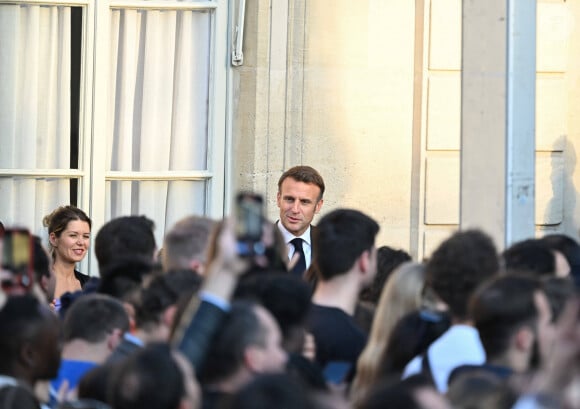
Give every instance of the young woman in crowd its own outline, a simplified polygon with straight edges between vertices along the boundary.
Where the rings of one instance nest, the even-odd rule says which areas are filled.
[[[368,343],[359,358],[357,365],[357,372],[351,388],[351,397],[354,402],[359,402],[366,394],[370,386],[375,382],[378,369],[378,364],[387,346],[387,342],[393,329],[400,318],[409,312],[419,309],[424,301],[422,297],[425,275],[424,266],[418,263],[408,262],[401,265],[389,276],[382,291],[375,314]]]
[[[82,210],[74,206],[61,206],[43,219],[43,224],[48,230],[50,250],[53,261],[53,269],[56,282],[53,304],[58,307],[60,297],[65,293],[81,290],[85,283],[89,280],[89,276],[76,270],[76,265],[84,259],[88,252],[90,243],[91,225],[91,220]]]

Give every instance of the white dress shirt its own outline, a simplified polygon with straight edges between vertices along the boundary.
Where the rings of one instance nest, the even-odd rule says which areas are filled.
[[[310,267],[312,255],[311,230],[310,225],[305,232],[300,236],[295,236],[286,229],[280,221],[276,222],[276,223],[282,235],[287,246],[288,252],[288,257],[290,261],[294,254],[295,250],[294,246],[290,242],[294,239],[298,237],[303,240],[303,250],[305,258],[306,268]]]

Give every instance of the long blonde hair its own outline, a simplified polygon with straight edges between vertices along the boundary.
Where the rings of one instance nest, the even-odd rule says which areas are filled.
[[[423,264],[407,262],[396,268],[388,279],[382,292],[375,313],[368,342],[358,359],[356,375],[351,388],[351,400],[356,403],[363,399],[371,385],[375,382],[378,370],[378,365],[385,350],[391,333],[399,319],[406,314],[421,307],[422,303],[422,295],[425,278],[425,269]]]

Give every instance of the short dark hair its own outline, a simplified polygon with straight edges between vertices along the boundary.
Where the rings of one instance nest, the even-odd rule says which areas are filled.
[[[294,166],[283,173],[279,179],[278,184],[278,192],[280,192],[283,181],[288,178],[294,179],[294,180],[308,184],[313,184],[320,188],[320,192],[318,200],[322,199],[325,190],[325,186],[324,181],[320,174],[313,168],[309,166]]]
[[[535,293],[541,290],[541,283],[533,277],[524,275],[509,275],[497,277],[486,283],[476,290],[471,299],[469,305],[470,315],[477,329],[488,360],[500,357],[508,350],[510,337],[520,328],[527,325],[535,327],[535,321],[538,317],[538,313],[534,298]]]
[[[564,234],[550,234],[543,237],[539,240],[548,246],[550,249],[558,251],[562,253],[570,265],[580,265],[580,246],[577,241],[570,237]]]
[[[67,312],[64,319],[63,329],[64,341],[68,342],[75,339],[80,339],[92,343],[97,343],[103,341],[113,330],[118,329],[125,333],[129,328],[129,319],[123,305],[117,300],[110,296],[99,294],[90,294],[82,296],[74,302]]]
[[[529,273],[537,275],[555,275],[555,257],[552,251],[543,241],[536,239],[527,239],[513,244],[502,253],[502,257],[506,271],[520,273]]]
[[[379,230],[379,225],[370,217],[357,210],[349,209],[337,209],[327,214],[321,218],[314,233],[313,242],[316,266],[322,281],[329,280],[335,276],[346,273],[353,265],[360,255],[374,246],[376,234]]]
[[[442,243],[433,253],[426,265],[426,285],[434,290],[437,295],[448,305],[452,317],[463,319],[467,318],[467,306],[469,298],[478,285],[498,272],[499,266],[496,248],[491,238],[480,230],[458,231]]]
[[[357,409],[381,409],[385,407],[385,403],[388,402],[388,408],[393,409],[421,409],[422,405],[417,400],[414,393],[421,388],[434,388],[432,381],[426,376],[422,374],[417,374],[402,380],[394,378],[387,378],[375,384],[371,389]]]
[[[286,374],[266,374],[259,375],[234,395],[228,408],[233,409],[268,409],[272,408],[283,409],[313,409],[317,407],[309,395],[309,390],[300,382],[296,379]]]
[[[234,297],[240,299],[245,299],[256,300],[270,312],[276,320],[280,328],[285,342],[293,335],[293,330],[305,325],[306,319],[311,307],[310,296],[310,288],[308,284],[299,277],[289,274],[279,273],[243,276],[238,285]]]
[[[104,269],[115,260],[120,257],[143,256],[153,260],[156,244],[153,231],[154,227],[153,221],[144,216],[122,216],[114,219],[106,223],[98,232],[95,239],[95,244],[94,248],[100,271]]]
[[[201,277],[189,270],[174,270],[160,276],[155,277],[147,287],[142,290],[140,301],[136,306],[136,316],[135,318],[137,326],[142,328],[147,325],[159,323],[163,312],[169,307],[177,304],[181,296],[185,294],[190,294],[201,286]]]
[[[40,237],[33,235],[33,266],[35,277],[36,282],[40,283],[41,279],[44,277],[48,278],[51,276],[50,267],[50,261],[46,252],[43,246],[42,246]]]
[[[405,251],[392,248],[388,246],[383,246],[377,249],[377,273],[371,285],[363,290],[359,296],[359,300],[371,302],[377,305],[383,289],[388,278],[396,268],[405,262],[412,260],[410,254]]]
[[[541,239],[550,249],[558,251],[564,255],[570,267],[570,274],[577,289],[580,289],[580,246],[578,242],[569,236],[562,234],[550,234],[545,236]]]
[[[266,338],[266,332],[262,325],[256,312],[257,304],[245,301],[234,301],[229,312],[220,329],[213,339],[204,364],[200,373],[200,381],[203,383],[211,383],[223,380],[232,375],[241,367],[244,361],[244,354],[247,347],[253,345],[265,346]]]
[[[24,339],[31,339],[36,335],[45,318],[41,311],[41,305],[37,299],[29,295],[24,295],[20,296],[9,296],[4,305],[0,310],[0,364],[6,364],[17,358],[18,352]]]
[[[109,403],[116,409],[135,409],[139,408],[162,409],[177,408],[185,393],[184,376],[172,355],[170,348],[167,344],[150,344],[143,349],[135,353],[122,362],[117,369],[113,371],[112,378],[109,384]]]
[[[21,347],[26,344],[44,342],[38,338],[44,329],[59,324],[58,318],[53,314],[32,295],[8,296],[5,304],[0,310],[0,374],[15,376],[12,365],[19,359]],[[41,369],[52,372],[39,374],[37,379],[50,379],[49,376],[56,376],[60,360],[58,345],[54,344],[54,356],[50,356],[51,362],[45,362],[41,365],[51,366],[48,368],[44,367]],[[51,361],[56,358],[55,362]]]
[[[104,268],[99,270],[101,278],[97,292],[109,295],[122,301],[134,301],[134,299],[141,289],[144,278],[149,275],[155,270],[151,259],[144,256],[127,257],[123,256],[115,259]]]

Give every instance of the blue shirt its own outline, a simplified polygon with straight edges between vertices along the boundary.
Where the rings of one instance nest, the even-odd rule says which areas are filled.
[[[84,374],[98,365],[98,363],[86,361],[62,360],[60,366],[57,378],[50,381],[50,386],[49,390],[50,396],[50,407],[56,407],[57,402],[58,392],[63,382],[66,380],[68,381],[68,389],[69,391],[76,388],[80,380],[84,375]]]

